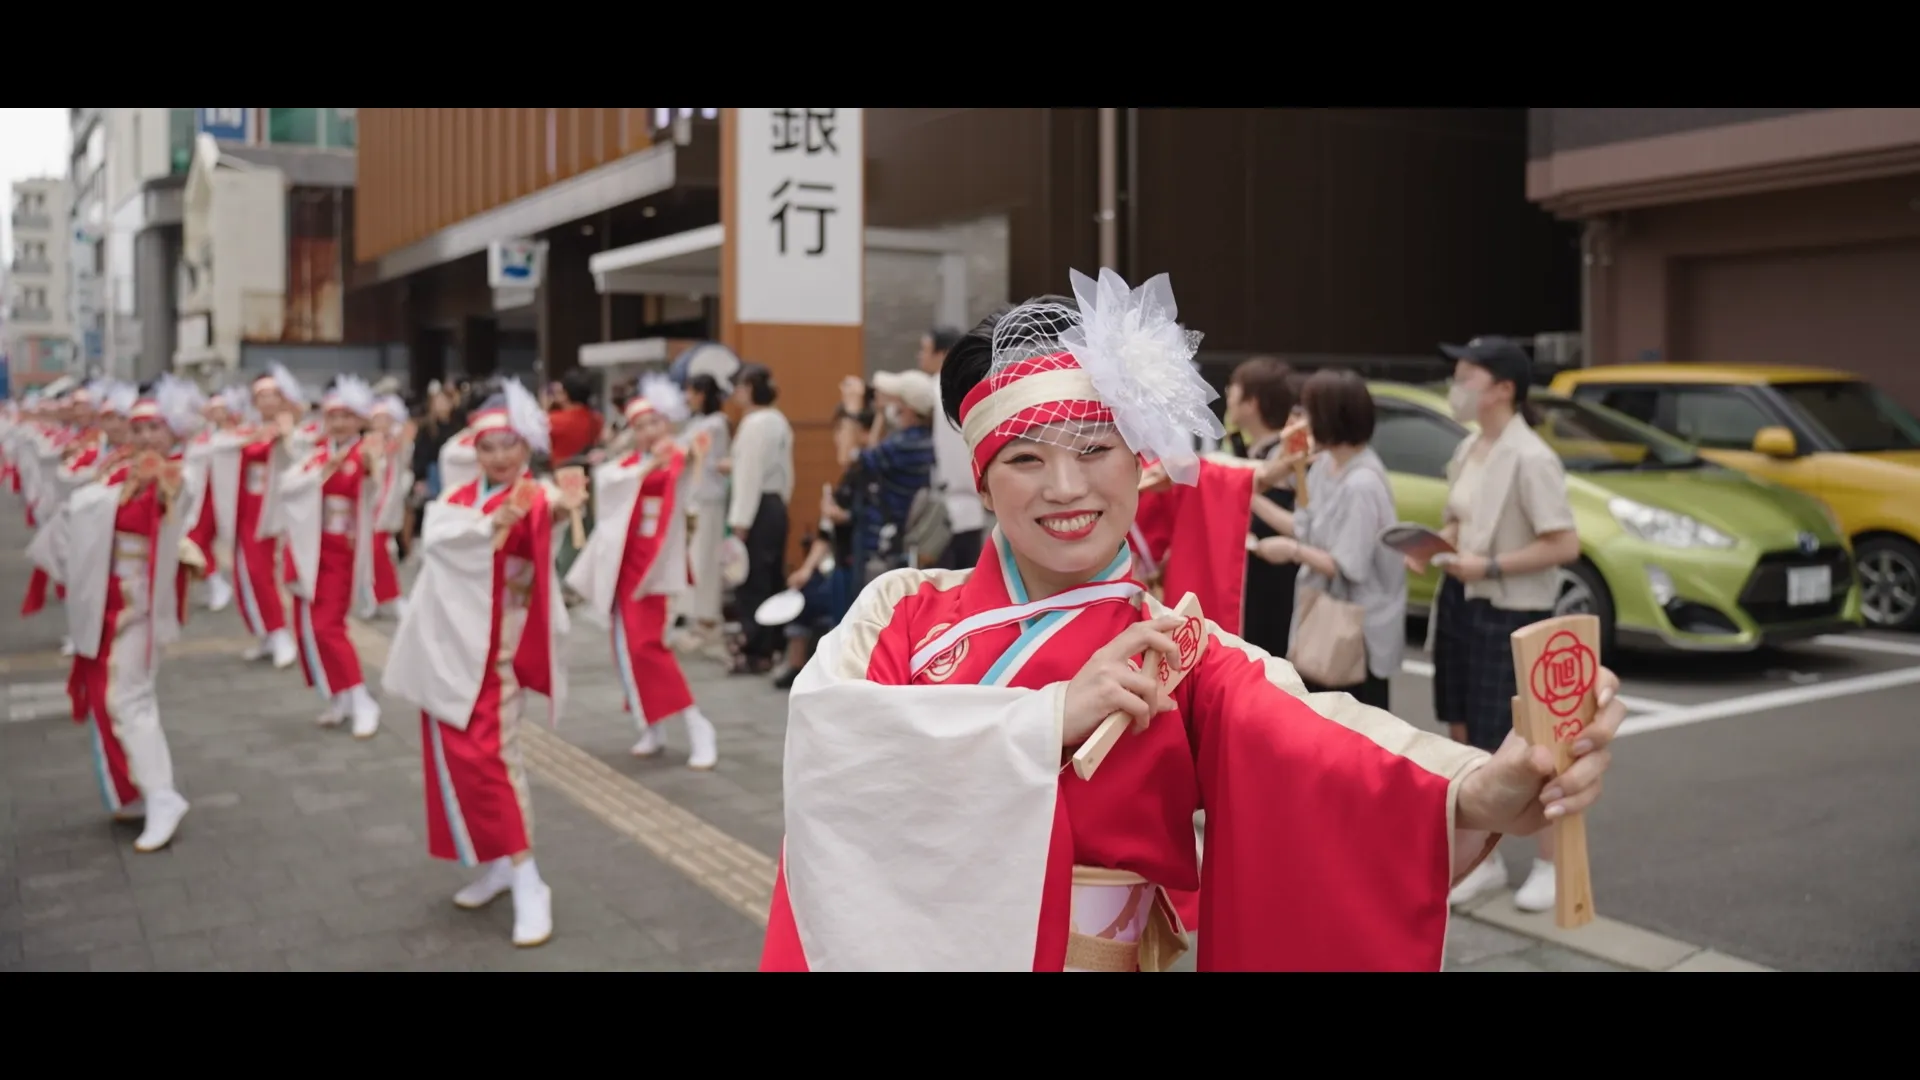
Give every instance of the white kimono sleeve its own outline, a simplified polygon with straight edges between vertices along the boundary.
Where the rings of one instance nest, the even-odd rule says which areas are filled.
[[[1037,690],[971,685],[889,685],[869,678],[903,678],[910,643],[880,642],[897,603],[929,579],[956,587],[966,575],[944,571],[896,570],[877,579],[864,590],[845,619],[821,641],[790,692],[784,776],[788,897],[810,971],[1031,971],[1056,807],[1065,683]]]
[[[397,629],[383,674],[382,689],[414,704],[435,718],[463,731],[467,727],[484,675],[491,639],[493,613],[493,525],[490,517],[476,510],[438,500],[426,506],[420,543],[423,557],[405,614]]]

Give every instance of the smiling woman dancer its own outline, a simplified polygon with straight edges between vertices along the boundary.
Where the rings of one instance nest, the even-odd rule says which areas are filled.
[[[1593,805],[1623,709],[1613,698],[1618,679],[1604,669],[1593,745],[1547,788],[1552,756],[1514,739],[1493,755],[1422,732],[1343,693],[1308,694],[1294,670],[1206,621],[1192,628],[1144,602],[1127,553],[1143,457],[1157,457],[1180,484],[1200,479],[1192,436],[1218,431],[1192,360],[1197,337],[1181,329],[1164,275],[1136,291],[1106,270],[1098,284],[1075,273],[1076,304],[1043,297],[979,327],[947,357],[941,396],[972,450],[976,483],[998,526],[974,570],[895,570],[872,582],[798,677],[790,698],[784,781],[787,831],[762,970],[1164,970],[1189,944],[1166,890],[1200,890],[1200,970],[1440,970],[1451,885],[1485,857],[1501,833],[1533,833],[1551,819]],[[1090,781],[1067,770],[1071,753],[1115,710],[1135,720]],[[1174,659],[1203,640],[1197,661],[1169,698],[1130,659]],[[1196,851],[1192,813],[1208,810],[1205,862]]]

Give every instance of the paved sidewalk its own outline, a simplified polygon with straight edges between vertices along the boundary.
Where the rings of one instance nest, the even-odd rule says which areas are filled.
[[[163,668],[160,695],[180,783],[193,806],[172,848],[145,856],[131,850],[137,826],[111,824],[99,801],[85,730],[67,719],[58,611],[0,625],[0,970],[410,969],[750,970],[755,966],[782,828],[780,786],[786,700],[765,678],[727,677],[711,660],[686,660],[696,694],[721,731],[720,767],[704,774],[686,769],[686,732],[670,724],[665,755],[647,761],[629,756],[635,729],[623,712],[604,636],[582,621],[570,648],[571,701],[557,732],[527,727],[539,863],[555,894],[555,937],[540,949],[511,947],[509,901],[477,914],[454,908],[450,898],[469,872],[426,856],[418,716],[390,703],[380,736],[364,743],[312,723],[321,703],[297,673],[237,659],[246,642],[237,615],[199,610]],[[1447,949],[1449,971],[1659,970],[1718,962],[1690,947],[1657,963],[1596,959],[1577,937],[1552,943],[1523,925],[1498,926],[1488,918],[1456,917]],[[25,534],[12,507],[0,505],[0,607],[14,603],[26,583]],[[375,686],[391,623],[355,624],[353,632]]]

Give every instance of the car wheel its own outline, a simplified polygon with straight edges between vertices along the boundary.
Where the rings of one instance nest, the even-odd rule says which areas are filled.
[[[1600,621],[1601,654],[1603,663],[1612,656],[1614,640],[1614,614],[1610,592],[1598,571],[1583,560],[1570,566],[1560,568],[1557,573],[1559,581],[1558,596],[1553,612],[1555,616],[1586,614],[1597,616]]]
[[[1920,629],[1920,547],[1902,538],[1879,536],[1861,541],[1856,548],[1856,571],[1860,579],[1862,614],[1866,623],[1875,628],[1906,631]]]

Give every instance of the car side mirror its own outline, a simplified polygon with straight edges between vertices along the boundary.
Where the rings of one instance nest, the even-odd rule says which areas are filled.
[[[1785,427],[1771,426],[1760,429],[1755,435],[1752,446],[1753,452],[1777,459],[1785,459],[1797,456],[1797,444],[1793,433]]]

